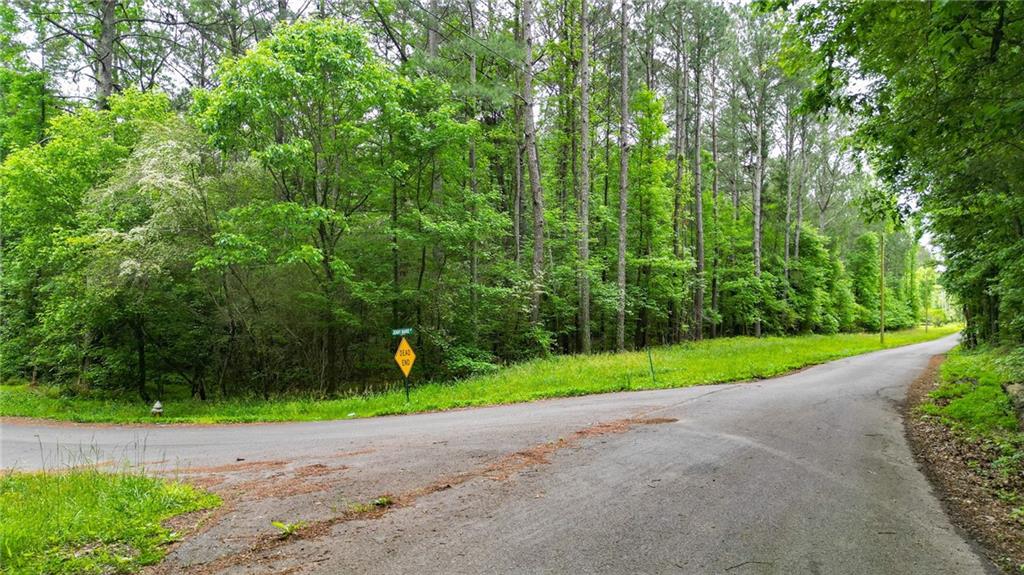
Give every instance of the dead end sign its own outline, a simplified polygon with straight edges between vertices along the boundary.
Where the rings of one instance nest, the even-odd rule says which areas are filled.
[[[406,339],[403,337],[394,356],[396,362],[406,378],[408,377],[416,358],[416,355]]]

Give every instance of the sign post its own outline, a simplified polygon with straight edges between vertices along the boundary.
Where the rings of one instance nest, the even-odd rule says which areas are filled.
[[[416,358],[415,354],[405,337],[402,337],[401,341],[395,354],[394,359],[403,373],[404,377],[404,384],[407,401],[409,403],[409,386],[408,377]],[[394,335],[405,335],[396,333],[405,330],[393,330]],[[406,333],[411,333],[411,328],[404,328],[409,331]]]

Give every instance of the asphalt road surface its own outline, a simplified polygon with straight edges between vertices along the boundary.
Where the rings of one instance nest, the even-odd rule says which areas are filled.
[[[419,415],[330,422],[225,426],[78,426],[8,420],[2,423],[2,467],[25,469],[91,462],[106,466],[143,465],[148,472],[194,481],[221,494],[226,503],[171,552],[151,573],[580,573],[975,574],[996,571],[952,525],[907,447],[899,408],[909,384],[923,372],[930,358],[955,345],[955,337],[844,359],[771,380],[671,390],[611,394]],[[277,539],[271,520],[305,523],[301,536]]]

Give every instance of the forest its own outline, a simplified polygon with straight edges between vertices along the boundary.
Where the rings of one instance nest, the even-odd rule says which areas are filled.
[[[186,386],[196,398],[307,393],[334,395],[395,381],[393,328],[412,327],[419,377],[441,381],[492,372],[502,365],[553,354],[594,354],[721,337],[879,331],[966,318],[965,342],[1024,342],[1024,170],[1021,2],[923,4],[763,2],[748,6],[710,0],[517,0],[513,2],[410,0],[289,2],[285,0],[15,0],[0,7],[0,204],[3,220],[0,341],[0,377],[73,390],[160,397],[165,386]]]

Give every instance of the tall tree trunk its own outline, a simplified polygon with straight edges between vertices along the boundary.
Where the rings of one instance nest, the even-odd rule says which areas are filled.
[[[513,226],[514,260],[517,265],[521,263],[522,239],[523,178],[523,167],[522,156],[523,144],[520,136],[526,131],[522,127],[522,104],[517,98],[513,105],[514,123],[514,142],[513,155],[514,171],[513,175],[514,185]],[[513,25],[514,38],[517,43],[522,42],[521,17],[521,6],[517,0],[514,5],[516,16]],[[518,72],[516,77],[517,85],[521,92],[522,87],[518,83],[520,79]]]
[[[754,163],[752,210],[753,214],[753,260],[755,277],[760,279],[762,270],[762,259],[761,248],[762,230],[761,205],[762,201],[763,145],[764,147],[762,126],[763,120],[763,115],[760,108],[760,102],[755,113],[755,149],[756,157]],[[756,319],[754,328],[756,337],[761,337],[761,321]]]
[[[685,42],[681,42],[683,48],[682,53],[682,94],[683,97],[682,106],[683,142],[684,158],[686,153],[690,149],[689,132],[687,128],[689,122],[689,75],[687,71],[689,64],[689,56],[685,49]],[[680,24],[680,33],[682,33],[682,24]]]
[[[533,244],[531,311],[531,321],[536,325],[540,325],[540,308],[543,280],[544,242],[544,202],[536,139],[536,128],[534,120],[532,53],[533,38],[532,33],[532,0],[523,0],[522,11],[522,25],[525,48],[524,53],[523,88],[525,139],[529,175],[533,205]]]
[[[143,317],[137,313],[132,323],[132,327],[136,342],[137,366],[137,390],[140,397],[144,402],[149,403],[151,398],[146,388],[146,359],[145,346],[146,342]]]
[[[96,47],[96,60],[94,66],[94,76],[96,80],[97,94],[97,103],[99,108],[104,109],[108,108],[108,100],[115,90],[114,71],[114,46],[116,38],[116,10],[119,5],[119,0],[101,0],[99,24],[100,29]]]
[[[392,279],[393,287],[392,310],[392,328],[398,328],[400,319],[399,312],[400,278],[400,255],[398,243],[398,181],[392,180],[392,192],[391,221],[392,235],[391,239],[392,247]]]
[[[565,67],[555,86],[554,100],[557,104],[553,131],[571,139],[575,139],[575,135],[572,125],[573,108],[572,95],[572,77],[570,72],[572,47],[569,29],[571,25],[571,16],[566,13],[561,19],[557,40],[566,46],[567,53],[563,58]],[[570,192],[569,164],[571,152],[570,146],[564,144],[557,147],[555,177],[559,217],[561,224],[554,231],[561,231],[563,241],[565,232],[568,228],[566,224],[568,213],[568,199]]]
[[[711,278],[711,284],[712,298],[711,307],[714,313],[718,311],[719,289],[718,282],[720,254],[721,256],[719,209],[718,203],[719,197],[718,139],[717,134],[717,90],[716,86],[717,70],[717,63],[712,67],[711,80],[711,88],[712,92],[711,103],[711,122],[712,162],[713,166],[712,179],[713,236],[714,242]],[[718,323],[717,319],[711,323],[711,338],[718,337],[717,329]]]
[[[35,142],[41,144],[46,138],[48,102],[49,100],[47,87],[45,81],[40,79],[37,84],[38,93],[39,115],[38,130]],[[43,70],[47,70],[46,51],[44,45],[40,45],[39,54],[39,61],[40,59],[39,69]],[[36,368],[34,366],[33,371],[33,380],[34,382]]]
[[[602,184],[602,205],[606,213],[610,214],[610,191],[611,153],[613,125],[613,96],[612,81],[614,69],[614,51],[609,49],[606,64],[605,76],[608,83],[607,88],[604,92],[604,130]],[[602,349],[607,350],[611,348],[609,341],[611,330],[606,326],[610,315],[604,306],[599,307],[601,343]],[[610,233],[609,218],[602,218],[600,233],[600,241],[602,249],[602,253],[606,253],[610,245]],[[610,266],[601,265],[601,285],[609,282]]]
[[[439,34],[437,28],[439,24],[437,17],[438,13],[438,4],[437,0],[430,0],[430,14],[428,14],[428,19],[429,23],[427,33],[427,49],[428,55],[432,58],[436,57],[439,43]]]
[[[739,219],[740,191],[741,162],[737,127],[738,121],[735,104],[737,96],[735,82],[731,82],[730,95],[731,139],[733,146],[733,167],[732,190],[733,220],[735,224]]]
[[[522,233],[521,228],[523,200],[523,178],[522,143],[517,133],[513,143],[514,181],[513,228],[514,250],[514,260],[517,265],[521,262],[522,241]],[[516,121],[517,129],[521,124],[517,106]]]
[[[799,260],[800,256],[800,241],[803,217],[803,206],[804,188],[806,180],[806,119],[802,117],[800,125],[800,171],[796,195],[796,219],[794,239],[794,248],[793,255],[794,259]]]
[[[326,359],[325,373],[327,394],[332,395],[336,394],[338,387],[337,353],[338,327],[334,317],[333,307],[334,303],[334,275],[330,258],[327,254],[326,244],[322,244],[325,254],[322,259],[322,264],[324,268],[326,288],[325,298],[327,305],[323,312],[323,316],[325,324],[324,343],[324,348]]]
[[[581,352],[588,355],[591,351],[590,315],[589,241],[590,167],[590,128],[589,59],[589,35],[587,19],[587,0],[581,0],[580,11],[581,41],[581,65],[580,69],[581,115],[580,143],[581,157],[579,188],[579,224],[580,228],[579,249],[580,264],[579,279],[579,301],[580,342]]]
[[[476,234],[475,230],[469,246],[470,284],[469,288],[472,331],[472,337],[476,338],[478,315],[478,259]],[[476,205],[478,198],[477,157],[476,152],[475,137],[470,137],[468,155],[471,202],[470,214],[473,222],[477,221],[477,209]],[[470,115],[475,121],[476,111],[475,89],[477,78],[477,62],[476,53],[472,51],[470,55],[469,70],[469,80],[471,88]],[[472,2],[469,6],[470,14],[470,33],[475,34]]]
[[[620,21],[621,58],[620,67],[620,110],[619,143],[620,159],[619,182],[619,203],[618,218],[619,222],[618,239],[617,279],[618,295],[616,340],[616,349],[622,351],[625,346],[626,263],[628,196],[628,151],[627,136],[629,117],[628,86],[628,51],[627,0],[621,0]]]
[[[787,280],[790,276],[790,256],[793,191],[793,162],[795,131],[793,112],[788,102],[784,112],[786,116],[784,132],[786,140],[785,156],[786,174],[786,199],[784,245],[784,274]]]
[[[694,88],[695,98],[694,121],[694,218],[696,238],[696,275],[694,299],[694,337],[697,341],[703,338],[703,327],[705,251],[704,239],[702,182],[702,140],[701,128],[702,84],[703,63],[701,60],[702,42],[701,33],[698,29],[694,58]]]
[[[243,12],[243,8],[240,0],[230,0],[228,3],[229,10],[226,11],[225,24],[227,31],[229,51],[232,56],[241,56],[244,52],[244,24],[241,20],[241,16]]]
[[[682,207],[684,155],[683,136],[685,129],[685,112],[684,104],[685,96],[682,84],[682,79],[685,73],[681,63],[681,54],[685,48],[685,41],[682,37],[682,14],[680,10],[679,25],[679,47],[676,51],[675,58],[675,122],[674,141],[675,179],[673,189],[673,215],[672,219],[673,237],[673,256],[678,259],[682,257],[681,237],[682,233]],[[676,344],[680,339],[682,316],[680,298],[673,297],[670,303],[670,341]]]

